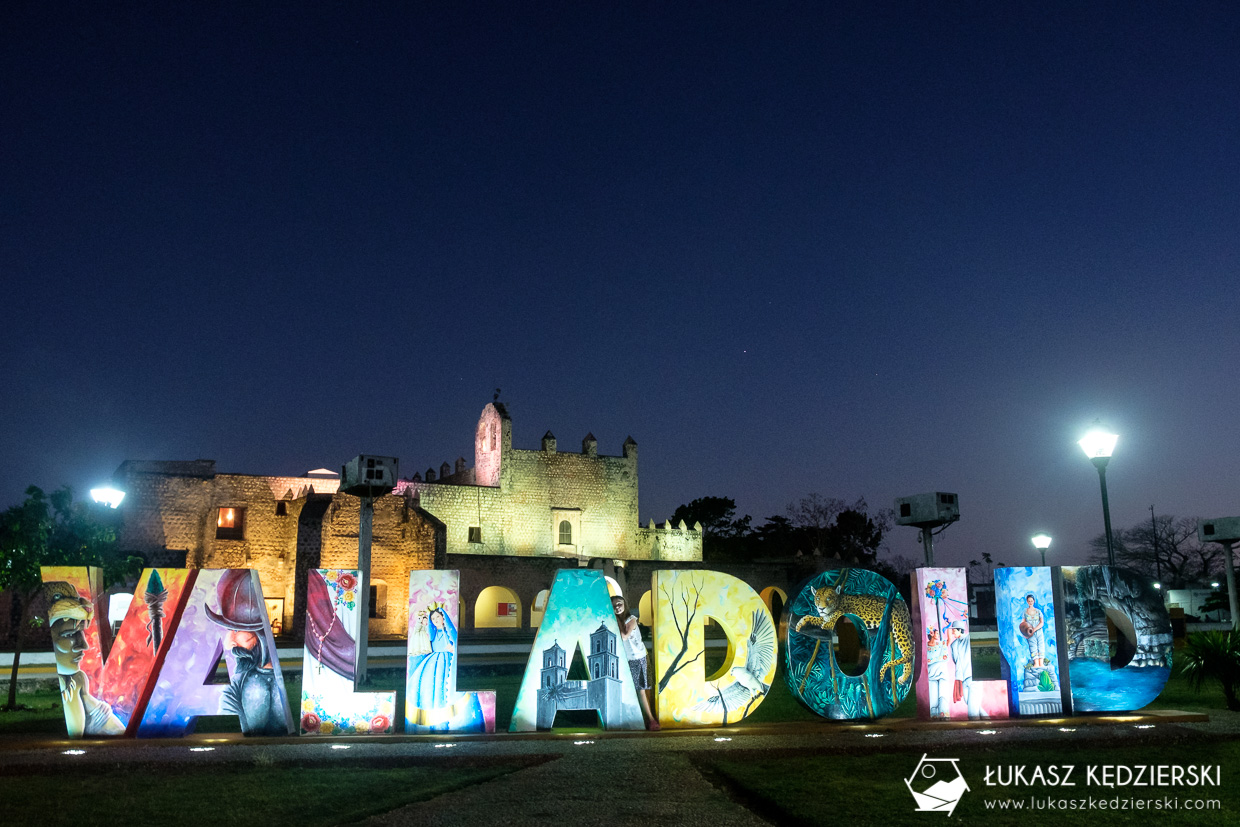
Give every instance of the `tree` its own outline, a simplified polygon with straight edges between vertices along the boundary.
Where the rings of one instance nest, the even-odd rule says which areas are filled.
[[[884,534],[891,524],[887,512],[880,512],[873,516],[867,515],[865,499],[860,499],[854,505],[839,512],[833,524],[826,529],[824,555],[835,557],[869,568],[875,565]]]
[[[1215,613],[1215,620],[1218,620],[1223,612],[1230,612],[1230,599],[1227,590],[1216,590],[1211,592],[1208,598],[1200,605],[1198,610],[1201,615],[1207,616],[1211,613]]]
[[[788,505],[786,512],[793,525],[805,531],[813,541],[812,549],[821,550],[825,547],[825,534],[840,512],[847,508],[846,502],[838,498],[827,498],[815,492]],[[861,506],[864,511],[864,502],[861,500]]]
[[[827,498],[817,493],[812,493],[790,504],[787,509],[788,519],[812,544],[811,549],[826,557],[835,557],[858,566],[872,568],[876,565],[884,534],[892,525],[892,516],[890,510],[881,510],[871,515],[863,496],[850,505],[840,498]]]
[[[980,584],[989,584],[993,583],[993,572],[995,568],[1007,568],[1006,564],[1002,562],[995,562],[991,554],[984,552],[981,556],[981,560],[971,560],[966,574],[970,574],[974,572],[978,574],[977,582]]]
[[[1210,579],[1222,568],[1224,548],[1214,543],[1201,544],[1197,538],[1197,518],[1162,515],[1127,529],[1120,529],[1113,533],[1113,545],[1117,564],[1143,573],[1163,583],[1168,588],[1184,588]],[[1090,542],[1093,563],[1107,563],[1105,535],[1099,535]]]
[[[678,507],[671,516],[671,522],[676,525],[682,520],[689,528],[700,523],[703,534],[703,558],[709,560],[740,558],[746,555],[750,530],[751,517],[747,515],[741,518],[735,518],[735,500],[724,497],[702,497]]]
[[[754,556],[769,557],[792,557],[799,551],[806,552],[813,548],[813,539],[809,531],[795,524],[787,516],[775,515],[766,518],[766,522],[755,529],[752,535],[752,544],[754,548]]]
[[[41,567],[59,565],[87,565],[103,567],[106,582],[113,582],[133,570],[137,558],[121,559],[117,553],[115,530],[99,519],[88,504],[74,501],[71,489],[64,487],[48,495],[36,486],[30,486],[21,505],[11,507],[0,514],[0,589],[10,589],[20,613],[6,709],[16,709],[17,677],[21,656],[29,628],[34,624],[35,611],[41,606]]]

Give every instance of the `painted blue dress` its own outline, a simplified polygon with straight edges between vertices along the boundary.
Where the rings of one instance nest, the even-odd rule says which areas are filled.
[[[448,705],[453,699],[449,697],[449,686],[456,649],[457,633],[451,619],[444,616],[445,627],[441,630],[432,622],[428,622],[431,652],[416,657],[410,673],[409,684],[412,694],[409,700],[416,707],[422,709],[438,708]]]
[[[430,652],[411,658],[412,665],[409,675],[410,698],[405,702],[416,709],[439,709],[453,705],[452,717],[424,727],[434,731],[485,731],[485,723],[479,700],[475,694],[449,693],[449,689],[457,643],[457,632],[450,618],[444,615],[445,628],[441,630],[429,622]]]

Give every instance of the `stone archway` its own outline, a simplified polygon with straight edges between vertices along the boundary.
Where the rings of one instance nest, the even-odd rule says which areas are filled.
[[[474,604],[474,629],[493,628],[522,628],[523,609],[520,598],[515,591],[506,587],[493,585],[482,590]]]

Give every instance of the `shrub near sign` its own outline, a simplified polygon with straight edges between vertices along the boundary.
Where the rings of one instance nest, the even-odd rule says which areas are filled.
[[[1171,621],[1148,577],[1121,568],[1090,567],[996,569],[995,584],[1006,682],[973,682],[961,569],[923,569],[912,574],[918,600],[913,614],[890,582],[869,570],[843,569],[818,574],[794,590],[779,626],[751,587],[728,574],[706,571],[656,571],[652,578],[655,614],[653,641],[657,715],[666,727],[733,725],[752,713],[765,697],[776,672],[776,629],[784,628],[785,679],[792,694],[821,716],[836,719],[873,719],[890,713],[917,684],[922,717],[988,717],[1132,710],[1153,701],[1170,676]],[[187,735],[200,715],[236,715],[244,734],[292,734],[297,720],[302,734],[391,734],[400,715],[391,693],[358,693],[351,678],[359,618],[348,603],[355,571],[315,570],[314,611],[308,613],[300,715],[291,714],[257,573],[248,569],[146,569],[110,654],[106,658],[96,602],[103,597],[100,571],[83,567],[48,567],[42,573],[69,737],[129,734],[150,737]],[[512,731],[550,729],[559,709],[594,710],[604,728],[642,729],[642,719],[604,577],[596,570],[564,569],[556,577],[512,714]],[[411,572],[410,653],[405,732],[494,731],[494,693],[455,691],[458,574],[428,570]],[[835,661],[834,627],[844,617],[851,621],[871,655],[862,675],[847,676]],[[729,643],[723,666],[706,676],[703,626],[708,616],[722,627]],[[1106,621],[1108,615],[1126,617],[1136,633],[1136,646],[1111,657]],[[579,649],[591,675],[584,681],[568,681],[568,668]],[[228,685],[207,683],[222,656],[229,672]]]

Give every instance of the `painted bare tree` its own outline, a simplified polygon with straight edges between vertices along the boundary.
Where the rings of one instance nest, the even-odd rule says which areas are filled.
[[[671,595],[666,580],[660,584],[660,590],[666,598],[672,613],[677,631],[680,636],[680,647],[667,670],[659,682],[658,689],[662,692],[673,676],[703,656],[704,650],[700,650],[689,659],[685,660],[689,645],[689,632],[699,609],[700,581],[677,576],[675,581],[679,594]],[[684,584],[685,579],[689,580],[688,585]]]

